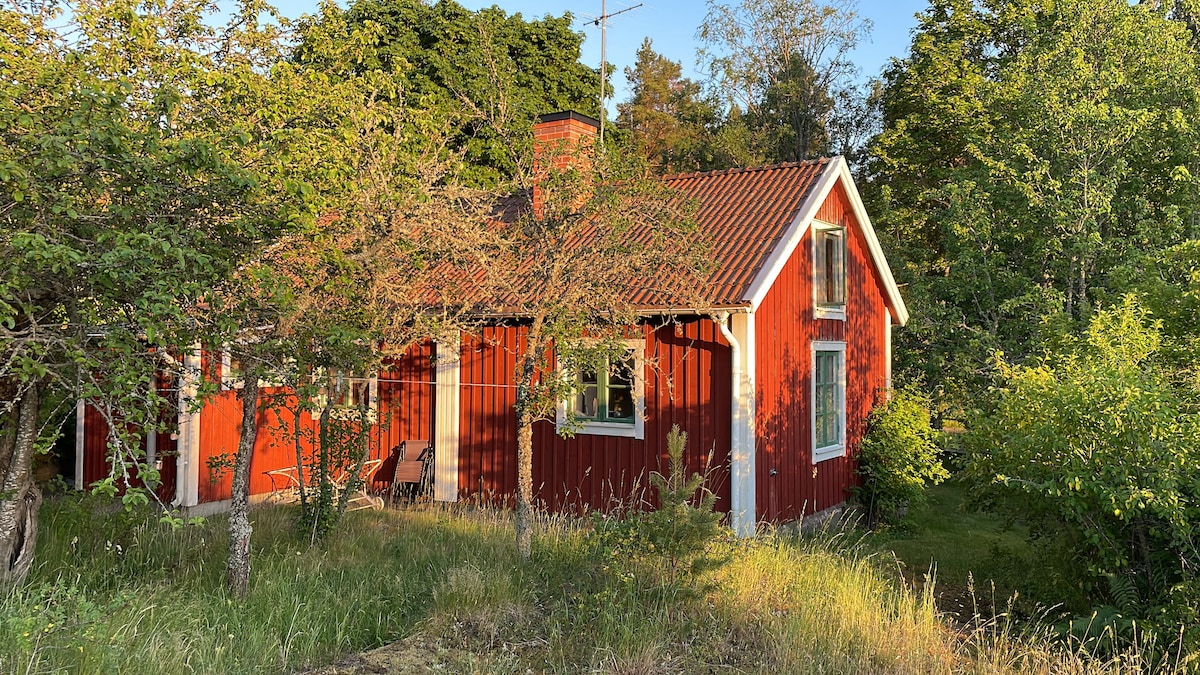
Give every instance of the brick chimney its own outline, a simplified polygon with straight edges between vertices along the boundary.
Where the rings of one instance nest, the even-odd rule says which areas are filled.
[[[539,116],[534,127],[534,182],[532,200],[534,212],[540,217],[544,204],[544,196],[540,185],[550,171],[562,171],[572,167],[573,162],[589,160],[600,124],[599,120],[571,111],[564,111]],[[547,166],[546,157],[551,160]]]

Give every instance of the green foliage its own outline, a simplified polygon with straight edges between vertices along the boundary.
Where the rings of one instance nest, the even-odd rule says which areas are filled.
[[[526,21],[519,13],[510,15],[497,6],[471,12],[452,0],[430,3],[413,0],[358,0],[342,11],[331,3],[324,6],[320,18],[311,20],[332,30],[308,34],[297,50],[295,59],[332,72],[383,73],[394,81],[397,102],[403,107],[422,110],[436,118],[452,118],[451,148],[460,151],[462,179],[475,186],[494,186],[517,175],[522,151],[527,150],[535,116],[570,109],[595,117],[601,112],[597,100],[599,75],[579,61],[583,35],[571,30],[571,14]],[[327,42],[355,42],[360,48],[351,61],[340,61],[324,52]],[[512,148],[513,139],[520,139],[520,147]]]
[[[899,507],[920,504],[924,499],[926,486],[939,484],[949,475],[938,458],[937,432],[930,426],[930,399],[914,388],[899,388],[872,410],[867,422],[867,431],[860,445],[858,473],[862,482],[854,490],[856,497],[867,509],[869,520],[873,523],[888,520]]]
[[[745,155],[748,149],[775,162],[810,159],[828,154],[832,148],[842,149],[845,140],[831,136],[845,126],[834,123],[837,106],[860,95],[851,80],[857,71],[848,56],[860,39],[867,35],[871,26],[854,12],[855,3],[842,0],[823,2],[816,0],[743,0],[726,3],[708,0],[708,12],[696,35],[703,44],[698,57],[716,86],[738,112],[731,114],[729,122],[743,129],[725,136],[727,141],[740,139],[750,146],[732,150],[730,156]]]
[[[922,312],[896,339],[899,377],[920,377],[945,394],[943,400],[953,414],[969,409],[990,382],[989,354],[998,349],[1018,361],[1033,353],[1063,325],[1080,331],[1096,305],[1112,302],[1126,290],[1113,271],[1195,234],[1185,222],[1196,212],[1200,83],[1197,53],[1186,27],[1143,4],[1114,0],[1007,0],[989,3],[935,0],[920,17],[909,55],[888,69],[883,99],[883,131],[873,140],[866,193],[883,243],[913,306]]]
[[[1126,673],[1140,664],[1136,654],[1108,662],[1055,647],[1041,637],[993,636],[983,630],[949,630],[930,601],[900,584],[871,557],[830,541],[769,534],[751,542],[722,543],[730,564],[711,573],[709,592],[701,599],[600,574],[590,557],[590,543],[577,521],[550,521],[537,541],[535,566],[523,564],[512,544],[511,521],[506,513],[476,509],[353,513],[345,524],[346,534],[314,549],[294,533],[295,508],[254,509],[255,578],[246,601],[233,603],[222,587],[224,522],[218,517],[199,527],[176,530],[145,522],[122,521],[121,538],[104,547],[113,530],[110,513],[68,506],[69,518],[59,518],[61,502],[47,502],[40,534],[42,558],[26,587],[0,597],[0,664],[14,673],[101,672],[172,674],[307,672],[336,662],[338,671],[555,672],[875,672],[992,672],[1018,663],[1023,672]]]
[[[670,586],[690,583],[702,572],[719,566],[727,560],[713,552],[713,545],[723,532],[720,526],[722,514],[714,511],[717,495],[704,486],[705,476],[699,472],[688,475],[683,458],[687,435],[675,424],[667,436],[668,474],[653,472],[648,480],[658,495],[658,507],[645,512],[633,511],[613,518],[597,514],[593,516],[594,534],[601,555],[610,558],[612,563],[624,573],[631,573],[644,566]]]
[[[635,67],[626,69],[625,74],[630,83],[631,97],[629,101],[618,105],[620,127],[629,130],[631,149],[644,155],[659,173],[668,174],[708,169],[714,164],[711,130],[719,120],[717,103],[701,96],[700,84],[681,76],[681,66],[654,51],[650,39],[646,38],[638,51]]]
[[[1132,298],[1122,304],[1094,315],[1081,343],[1048,355],[1039,363],[1022,367],[999,363],[1005,381],[996,410],[970,434],[970,474],[987,488],[990,503],[1029,525],[1032,535],[1066,558],[1063,567],[1074,567],[1094,600],[1104,600],[1173,636],[1182,630],[1189,645],[1200,644],[1192,617],[1196,611],[1194,570],[1200,561],[1194,527],[1200,520],[1200,420],[1158,369],[1159,327]]]

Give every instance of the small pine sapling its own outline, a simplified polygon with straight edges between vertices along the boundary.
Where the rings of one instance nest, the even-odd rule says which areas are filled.
[[[665,562],[670,583],[674,585],[682,574],[689,578],[702,571],[719,565],[720,561],[707,555],[708,546],[721,532],[720,523],[722,515],[714,510],[717,495],[705,486],[705,476],[699,472],[688,475],[683,456],[688,435],[675,424],[667,436],[669,467],[666,475],[653,471],[649,477],[650,484],[657,492],[660,504],[658,509],[640,517],[646,544]]]

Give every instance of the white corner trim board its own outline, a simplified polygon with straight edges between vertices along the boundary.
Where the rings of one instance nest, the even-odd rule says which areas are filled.
[[[200,471],[199,451],[201,426],[200,421],[201,410],[192,410],[197,392],[197,384],[201,370],[201,352],[198,344],[184,358],[184,369],[180,390],[177,453],[177,476],[175,505],[182,507],[195,507],[198,503],[198,490]]]
[[[455,502],[458,498],[458,464],[460,429],[460,416],[461,344],[459,339],[436,341],[435,406],[435,436],[433,440],[434,462],[434,497],[436,501]]]
[[[84,486],[84,458],[86,437],[85,433],[86,413],[86,407],[87,405],[83,399],[79,399],[76,406],[75,451],[74,485],[76,490],[82,490]]]

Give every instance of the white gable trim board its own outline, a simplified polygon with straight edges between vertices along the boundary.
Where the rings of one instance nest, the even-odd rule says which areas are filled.
[[[907,323],[909,316],[898,288],[851,175],[846,160],[841,156],[832,158],[782,237],[751,284],[743,300],[748,301],[754,311],[759,308],[789,259],[803,240],[816,215],[839,180],[843,185],[876,269],[883,283],[885,293],[897,324],[902,326]]]

